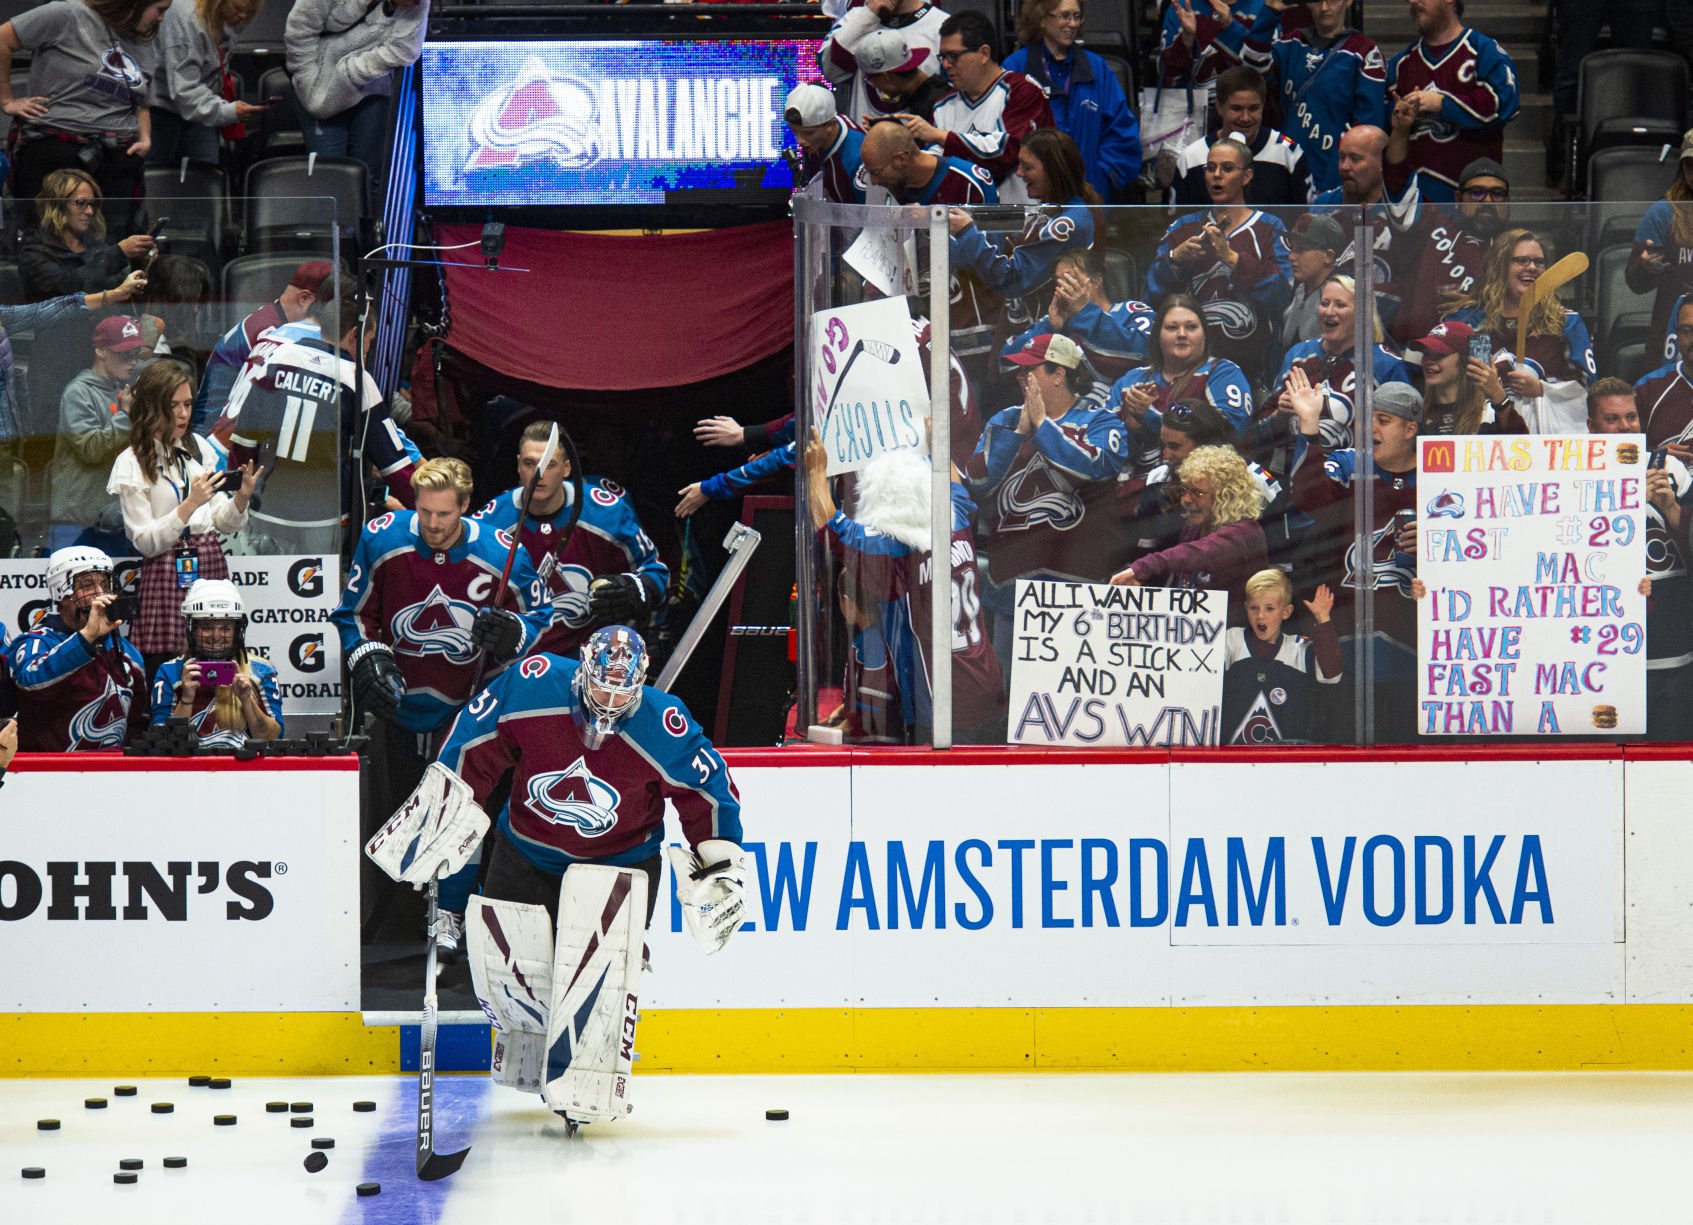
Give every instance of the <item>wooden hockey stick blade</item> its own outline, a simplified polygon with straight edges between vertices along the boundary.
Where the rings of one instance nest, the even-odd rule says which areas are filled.
[[[1541,302],[1552,296],[1563,286],[1586,272],[1589,266],[1588,256],[1582,252],[1572,252],[1545,269],[1519,304],[1517,325],[1516,352],[1519,359],[1526,359],[1527,330],[1534,308]]]

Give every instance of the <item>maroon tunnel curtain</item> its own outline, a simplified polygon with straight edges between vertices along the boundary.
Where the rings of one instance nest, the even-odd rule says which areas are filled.
[[[789,222],[773,222],[720,230],[670,235],[615,235],[508,228],[500,265],[532,272],[487,272],[475,247],[445,253],[444,258],[476,265],[447,271],[452,327],[447,343],[478,362],[514,377],[557,388],[620,390],[688,385],[735,372],[793,344],[793,239]],[[436,228],[442,246],[477,241],[481,226],[442,224]]]

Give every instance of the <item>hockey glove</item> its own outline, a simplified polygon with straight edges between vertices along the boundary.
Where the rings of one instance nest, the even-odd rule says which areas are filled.
[[[348,659],[354,695],[360,709],[373,713],[380,719],[390,719],[397,711],[405,692],[404,680],[391,649],[384,643],[368,641],[354,649]]]
[[[437,874],[450,876],[470,860],[490,826],[489,819],[476,801],[469,785],[455,773],[438,762],[430,762],[419,785],[384,826],[366,844],[365,853],[393,879],[421,888]]]
[[[674,844],[667,848],[677,893],[690,934],[708,955],[723,949],[744,921],[746,883],[749,875],[745,851],[733,841],[709,838],[698,845],[696,854]]]
[[[589,587],[589,611],[594,617],[613,623],[633,623],[647,616],[648,593],[641,579],[634,574],[625,573],[596,578]]]
[[[496,662],[502,662],[510,659],[518,653],[523,637],[523,627],[519,617],[507,611],[496,609],[482,609],[476,616],[470,635],[473,646],[485,652]]]

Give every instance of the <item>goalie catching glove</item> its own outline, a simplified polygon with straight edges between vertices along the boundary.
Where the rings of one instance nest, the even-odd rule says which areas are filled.
[[[707,839],[698,844],[697,853],[675,845],[667,847],[678,897],[689,932],[708,955],[717,952],[727,944],[744,921],[746,884],[748,876],[746,853],[737,843],[721,839]]]
[[[356,647],[347,659],[355,698],[360,709],[374,714],[380,719],[393,718],[405,693],[405,683],[391,648],[382,642],[368,641]]]
[[[422,888],[437,874],[449,876],[470,861],[490,826],[490,820],[477,803],[468,784],[454,772],[438,762],[430,762],[419,785],[384,826],[366,843],[365,854],[392,879]]]

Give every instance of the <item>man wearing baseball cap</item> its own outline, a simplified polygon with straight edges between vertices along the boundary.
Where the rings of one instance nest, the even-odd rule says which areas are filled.
[[[833,202],[863,204],[866,200],[865,187],[858,173],[864,133],[857,125],[837,114],[834,95],[822,86],[803,82],[788,93],[784,103],[784,121],[793,133],[803,155],[803,161],[795,176],[797,186],[808,190],[815,182],[825,198]]]
[[[860,122],[864,116],[883,117],[902,110],[930,117],[934,101],[946,88],[938,83],[937,51],[940,27],[948,15],[924,0],[870,0],[845,12],[828,35],[819,51],[819,67],[844,101],[843,112]],[[907,97],[902,104],[884,96],[885,106],[873,103],[871,77],[884,78],[876,84],[885,91],[910,88],[913,93],[925,88],[925,80],[935,96],[925,98]]]
[[[87,542],[102,548],[116,542],[95,542],[86,535],[113,499],[106,490],[113,459],[130,445],[130,423],[124,389],[134,376],[146,349],[139,320],[130,316],[114,315],[99,319],[93,330],[93,362],[67,384],[60,401],[59,431],[49,468],[51,485],[48,548],[54,549]]]
[[[1679,150],[1677,176],[1663,198],[1651,205],[1634,234],[1634,246],[1625,273],[1628,286],[1636,293],[1656,292],[1649,338],[1653,344],[1669,330],[1673,305],[1693,288],[1693,228],[1678,218],[1686,216],[1689,201],[1693,201],[1693,129],[1685,133]]]
[[[1095,376],[1075,342],[1061,333],[1041,333],[1003,359],[1015,367],[1023,393],[1022,405],[1005,408],[989,420],[975,451],[963,468],[963,480],[978,506],[984,553],[989,554],[989,577],[982,598],[991,615],[991,634],[1003,669],[1009,669],[1012,644],[1014,585],[1017,578],[1050,578],[1105,582],[1125,557],[1114,493],[1116,480],[1130,457],[1127,431],[1115,413],[1077,402],[1092,387]]]
[[[1444,314],[1443,299],[1472,291],[1493,240],[1509,224],[1511,188],[1503,167],[1492,158],[1477,158],[1460,173],[1457,205],[1431,205],[1414,193],[1407,199],[1410,209],[1404,231],[1394,237],[1390,259],[1399,305],[1390,325],[1390,332],[1402,345],[1428,333]],[[1412,181],[1408,162],[1395,162],[1394,145],[1390,144],[1385,165],[1388,192],[1395,191],[1395,181]]]
[[[191,430],[203,434],[221,414],[235,380],[251,352],[253,344],[260,334],[272,327],[300,320],[315,301],[335,299],[335,268],[328,261],[309,261],[299,265],[278,297],[254,311],[228,330],[219,340],[208,359],[194,405]]]
[[[1322,285],[1334,271],[1340,256],[1349,244],[1339,222],[1327,216],[1313,212],[1298,218],[1285,236],[1293,278],[1293,297],[1284,315],[1282,342],[1284,350],[1300,342],[1318,338],[1322,329],[1316,312]]]

